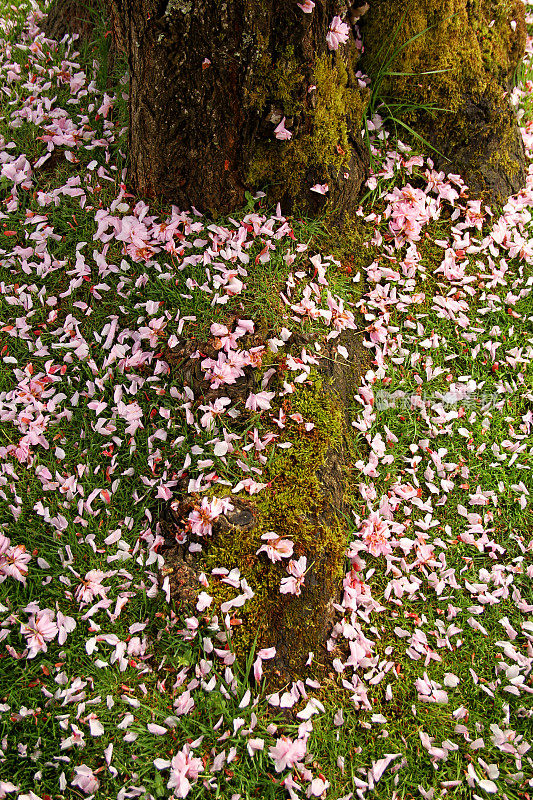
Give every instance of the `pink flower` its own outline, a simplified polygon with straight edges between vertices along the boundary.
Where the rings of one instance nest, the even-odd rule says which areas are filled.
[[[232,490],[232,493],[237,493],[243,490],[247,491],[251,495],[258,493],[264,489],[268,484],[264,483],[260,483],[251,478],[245,478],[238,483]]]
[[[196,606],[196,609],[201,613],[212,604],[213,598],[205,592],[200,592]]]
[[[272,562],[281,561],[282,558],[286,558],[292,556],[294,547],[293,542],[288,539],[283,539],[273,532],[270,532],[262,535],[261,539],[270,543],[261,546],[257,552],[258,553],[265,552]]]
[[[84,764],[80,764],[82,765],[74,767],[76,775],[70,784],[74,787],[79,787],[85,794],[93,794],[99,787],[99,782],[91,768],[90,768]]]
[[[333,297],[328,291],[327,301],[328,311],[323,313],[324,317],[333,327],[338,332],[348,329],[356,329],[354,314],[344,307],[344,303],[342,299],[338,297]]]
[[[322,797],[327,790],[330,786],[330,782],[322,778],[314,778],[311,782],[306,794],[310,797],[314,796],[317,797]]]
[[[170,500],[173,495],[172,491],[166,486],[160,484],[157,491],[156,497],[166,500]]]
[[[104,734],[105,732],[104,726],[102,724],[99,720],[95,713],[91,713],[85,720],[89,725],[90,733],[92,737],[98,737]]]
[[[257,657],[262,660],[268,660],[274,658],[276,655],[276,649],[273,645],[272,647],[264,648],[257,652]]]
[[[229,331],[226,326],[218,323],[212,323],[211,328],[210,326],[210,331],[213,336],[219,337],[228,335]]]
[[[310,191],[311,191],[324,195],[329,191],[329,185],[327,184],[315,184],[314,186],[310,187]]]
[[[417,490],[410,484],[394,484],[391,488],[395,495],[402,499],[406,501],[411,499],[417,496]]]
[[[100,570],[90,570],[75,591],[75,598],[78,603],[84,605],[90,602],[97,596],[105,599],[108,588],[102,585],[101,581],[106,577],[106,573]]]
[[[305,13],[308,14],[312,13],[315,5],[315,1],[314,3],[313,0],[304,0],[304,2],[302,3],[297,3],[298,7]]]
[[[481,230],[486,216],[481,209],[481,200],[469,200],[467,203],[467,208],[465,216],[465,222],[463,223],[464,227],[475,227],[479,230]]]
[[[268,660],[275,657],[276,653],[276,647],[271,647],[269,648],[265,648],[258,651],[256,660],[254,662],[253,669],[254,673],[254,677],[257,682],[260,682],[263,676],[262,661],[264,660]]]
[[[226,397],[222,397],[218,398],[215,398],[214,402],[209,403],[209,405],[200,405],[199,409],[205,412],[200,419],[200,423],[203,428],[210,430],[215,427],[215,418],[226,412],[226,406],[230,406],[231,402],[230,398]]]
[[[201,367],[205,374],[205,378],[211,381],[212,388],[217,388],[223,384],[232,384],[236,382],[236,379],[243,376],[244,372],[242,368],[250,363],[241,351],[232,351],[230,359],[225,353],[219,352],[217,360],[206,358],[201,363]]]
[[[58,628],[53,619],[52,614],[53,613],[46,609],[36,615],[32,615],[27,624],[22,624],[20,629],[26,640],[29,649],[28,656],[29,659],[33,658],[40,652],[47,652],[47,647],[46,643],[54,639],[58,632]]]
[[[158,337],[162,335],[165,328],[168,322],[164,316],[159,318],[150,320],[147,327],[142,327],[138,329],[142,339],[148,339],[151,347],[156,347],[158,342]]]
[[[371,342],[378,344],[384,343],[387,339],[387,329],[383,325],[382,320],[377,320],[370,325],[367,329]]]
[[[388,540],[390,537],[390,533],[387,521],[380,516],[379,512],[372,512],[364,522],[360,532],[369,553],[375,556],[384,555],[388,555],[392,553],[392,548]]]
[[[9,576],[17,580],[25,585],[28,572],[28,564],[31,559],[31,555],[27,553],[24,545],[18,545],[16,546],[7,546],[0,557],[0,583],[3,579],[1,576]],[[2,537],[2,547],[5,547],[5,542],[7,537]]]
[[[351,547],[347,554],[350,557],[355,568],[351,569],[347,574],[343,580],[344,595],[343,600],[343,605],[346,609],[357,610],[359,606],[368,607],[372,607],[374,603],[371,593],[370,586],[362,581],[356,566],[358,555]]]
[[[249,755],[253,758],[256,752],[264,750],[264,743],[265,745],[264,739],[258,738],[249,738],[247,741],[247,747]]]
[[[174,796],[180,798],[186,797],[192,787],[189,779],[195,781],[203,768],[202,759],[189,756],[190,749],[187,743],[182,751],[178,752],[172,759],[170,777],[166,787],[174,790]]]
[[[454,250],[450,248],[446,248],[445,257],[441,264],[435,271],[437,273],[443,273],[446,279],[451,280],[460,280],[465,277],[465,264],[468,262],[456,262],[456,254]]]
[[[73,723],[71,723],[72,732],[70,736],[66,738],[61,740],[61,750],[69,749],[75,746],[81,749],[86,746],[85,735],[81,729]]]
[[[345,22],[344,24],[339,16],[334,16],[331,22],[328,33],[326,36],[326,41],[330,50],[337,50],[340,44],[346,43],[348,39],[350,30],[349,26]]]
[[[385,213],[385,217],[390,217],[389,228],[390,232],[394,238],[395,246],[400,247],[407,241],[414,242],[420,240],[423,226],[433,219],[437,219],[440,214],[439,207],[435,200],[429,199],[421,189],[417,189],[408,184],[401,189],[396,188],[390,193],[386,195],[386,199],[390,201]]]
[[[113,98],[104,93],[103,102],[99,108],[97,113],[107,119],[108,113],[113,107],[114,103]]]
[[[4,781],[0,779],[0,799],[5,798],[7,793],[9,792],[19,791],[19,787],[8,781]]]
[[[311,297],[311,289],[307,284],[303,291],[303,297],[300,303],[298,304],[291,305],[291,309],[295,312],[303,316],[308,316],[312,319],[318,319],[320,315],[320,311],[315,302]]]
[[[190,714],[189,713],[195,705],[195,701],[191,696],[190,690],[187,690],[181,694],[178,699],[174,701],[174,711],[178,716]]]
[[[211,500],[205,497],[203,497],[200,506],[195,508],[188,516],[188,522],[190,526],[191,532],[199,536],[206,536],[212,534],[212,523],[222,514],[233,509],[233,506],[227,498],[221,499],[216,497]]]
[[[134,435],[138,428],[142,428],[144,427],[141,421],[143,414],[142,409],[138,403],[134,401],[127,404],[121,401],[117,403],[117,414],[129,424],[124,431],[129,434]]]
[[[269,748],[269,756],[273,759],[276,772],[280,772],[288,768],[292,768],[296,762],[301,761],[305,755],[306,751],[306,742],[300,738],[294,741],[288,737],[282,736],[277,741],[276,745]]]
[[[292,132],[285,128],[285,116],[281,121],[274,130],[275,137],[279,140],[288,140],[292,138]]]
[[[266,410],[271,408],[270,400],[275,396],[275,392],[268,392],[264,391],[256,394],[250,392],[245,404],[245,408],[252,411],[262,410]]]
[[[31,451],[29,445],[21,441],[14,451],[14,455],[20,463],[23,463],[30,459]]]
[[[296,561],[291,559],[287,568],[290,577],[282,579],[280,586],[280,592],[284,594],[290,593],[299,596],[301,593],[301,587],[304,583],[307,564],[306,556],[302,556]]]

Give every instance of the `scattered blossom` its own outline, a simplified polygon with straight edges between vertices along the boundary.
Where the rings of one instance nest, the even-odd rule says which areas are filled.
[[[54,639],[58,632],[58,628],[54,620],[51,612],[45,609],[30,617],[28,623],[21,625],[21,633],[25,636],[28,649],[28,658],[34,658],[38,653],[47,651],[47,643]]]
[[[274,130],[274,136],[279,140],[288,140],[292,138],[292,132],[285,127],[285,117],[283,117],[279,124],[278,124]]]
[[[215,723],[217,746],[192,742],[154,767],[169,770],[168,788],[177,798],[208,787],[238,759],[267,754],[290,797],[321,797],[331,787],[306,752],[315,717],[325,709],[312,693],[321,686],[311,676],[267,697],[273,708],[293,708],[299,731],[290,740],[273,721],[263,733],[252,687],[241,696],[233,670],[236,657],[228,639],[239,630],[256,588],[243,567],[213,568],[197,576],[201,590],[179,623],[168,564],[169,537],[196,554],[223,514],[230,522],[255,504],[246,495],[276,496],[269,465],[276,452],[291,454],[291,432],[314,438],[318,421],[290,407],[295,395],[330,358],[330,341],[351,329],[363,333],[368,360],[349,413],[362,445],[355,467],[354,535],[327,645],[332,668],[370,738],[385,743],[403,658],[416,665],[412,713],[421,720],[420,705],[449,705],[454,731],[442,742],[418,726],[419,757],[439,768],[466,742],[471,762],[458,781],[441,781],[441,790],[480,789],[495,796],[516,778],[501,764],[511,756],[520,783],[531,746],[526,733],[533,636],[524,582],[533,577],[529,544],[522,525],[531,504],[528,455],[533,424],[528,372],[533,354],[525,329],[531,291],[533,178],[496,213],[470,196],[460,175],[446,174],[398,140],[394,143],[378,114],[367,125],[376,168],[366,184],[381,201],[365,213],[372,255],[360,270],[308,249],[280,208],[266,214],[257,192],[255,210],[216,224],[196,211],[172,208],[162,215],[128,193],[116,154],[119,95],[101,93],[68,38],[60,47],[37,30],[41,12],[33,6],[17,43],[1,39],[0,56],[9,138],[0,138],[2,258],[6,279],[1,283],[4,389],[0,394],[0,421],[7,435],[0,445],[0,579],[6,598],[0,605],[0,641],[13,672],[31,658],[38,673],[21,708],[0,704],[3,720],[34,725],[53,707],[60,737],[34,746],[20,737],[14,754],[58,764],[58,791],[97,794],[106,775],[123,780],[121,761],[107,745],[100,763],[89,762],[89,742],[108,731],[108,710],[116,709],[115,740],[132,745],[141,734],[164,742],[184,716],[199,711],[198,693],[222,692],[236,718]],[[264,337],[252,320],[240,318],[251,273],[278,258],[290,269],[280,295],[283,321]],[[295,528],[294,541],[273,531],[263,534],[256,556],[277,563],[281,593],[300,595],[308,569]],[[460,678],[450,671],[454,652],[489,635],[487,614],[503,602],[506,611],[496,623],[498,656],[489,670],[475,658]],[[164,630],[201,647],[201,656],[169,678],[153,632],[152,605]],[[363,761],[353,789],[362,798],[388,770],[400,772],[407,760],[396,752]],[[473,723],[458,694],[470,681],[502,714],[482,730]],[[253,672],[257,684],[284,654],[265,646],[254,655]],[[161,720],[147,711],[145,698],[153,671],[169,715]],[[336,296],[330,272],[339,272],[366,289],[360,299]],[[326,43],[332,52],[348,41],[350,28],[338,15],[330,23]],[[214,313],[206,340],[191,309],[203,298]],[[378,640],[382,615],[394,620],[395,654]],[[98,672],[121,678],[117,694],[98,694]],[[34,132],[39,153],[21,154],[17,128]],[[196,368],[191,384],[180,385],[184,343]],[[57,229],[56,208],[71,229],[87,230],[90,243],[70,241],[64,222]],[[518,109],[528,156],[533,152],[533,126]],[[529,82],[509,93],[515,108],[533,92]],[[135,784],[133,760],[124,798],[150,791]],[[85,657],[73,665],[69,647],[73,631]],[[40,173],[58,159],[73,168],[61,186],[62,169]],[[292,138],[284,116],[273,131],[278,141]],[[0,780],[0,798],[26,789]],[[514,507],[518,529],[502,532]],[[422,292],[430,272],[437,285],[431,295]],[[310,16],[316,4],[305,0],[296,6]],[[326,196],[329,184],[314,184],[309,190]],[[331,352],[347,357],[349,350],[337,342]],[[290,328],[305,329],[305,348]],[[216,585],[232,590],[221,604]],[[339,708],[332,723],[340,729],[345,719]],[[125,491],[129,510],[117,515]],[[40,487],[28,508],[29,486]],[[0,20],[4,35],[11,30],[8,18]]]
[[[306,742],[301,739],[292,740],[290,737],[282,736],[277,740],[276,745],[269,747],[269,756],[274,762],[275,771],[279,773],[288,768],[292,768],[295,764],[303,759],[306,753]]]
[[[262,535],[261,539],[267,542],[258,549],[257,554],[265,552],[270,560],[275,563],[283,558],[287,558],[293,555],[294,545],[292,540],[280,538],[277,534],[271,532]]]

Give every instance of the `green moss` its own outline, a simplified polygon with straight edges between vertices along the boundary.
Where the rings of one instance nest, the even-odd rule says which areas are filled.
[[[508,143],[509,135],[501,143],[501,145],[490,157],[487,162],[487,167],[492,170],[495,170],[503,168],[506,173],[512,177],[514,177],[520,171],[520,166],[516,159],[516,158],[511,157],[510,152],[509,141]]]
[[[341,59],[337,58],[337,64],[332,67],[329,56],[324,56],[317,61],[313,75],[313,81],[316,86],[315,99],[315,106],[313,114],[312,149],[313,157],[324,161],[326,167],[333,167],[336,173],[345,164],[349,162],[351,151],[348,139],[347,119],[355,114],[352,105],[357,105],[357,100],[352,96],[358,94],[353,90],[347,88],[347,71]],[[340,147],[346,155],[339,154]]]
[[[514,19],[520,27],[521,8],[516,3],[509,0],[494,0],[489,6],[490,14],[487,14],[487,4],[474,0],[469,13],[470,23],[476,34],[484,66],[487,71],[494,75],[501,84],[507,83],[513,74],[518,62],[518,41],[522,32],[514,32],[509,22]]]
[[[348,170],[351,157],[350,132],[360,129],[369,94],[350,84],[347,69],[340,56],[324,55],[317,59],[309,81],[302,72],[302,65],[296,61],[293,50],[289,46],[273,68],[266,64],[269,75],[261,76],[248,97],[249,104],[264,108],[268,101],[275,108],[279,108],[287,120],[286,125],[294,132],[291,141],[264,141],[257,144],[246,178],[248,183],[258,186],[268,186],[272,201],[278,201],[283,197],[291,201],[301,195],[303,186],[316,181],[326,182],[336,178],[341,170]],[[317,87],[310,95],[307,90],[309,83]]]
[[[469,24],[465,2],[444,2],[414,3],[407,15],[401,6],[394,11],[388,7],[381,12],[388,15],[388,30],[394,32],[389,42],[383,43],[383,17],[379,14],[373,15],[365,31],[365,43],[370,55],[367,66],[374,80],[382,80],[383,95],[390,95],[393,91],[395,97],[420,106],[427,103],[456,112],[463,103],[462,91],[465,81],[469,82],[472,91],[484,93],[486,86],[487,77],[484,73],[482,61],[475,33]],[[448,121],[445,116],[435,121],[437,125],[446,125]],[[405,75],[390,75],[395,72]],[[423,74],[431,71],[436,74]]]
[[[374,245],[370,244],[374,231],[374,226],[360,217],[346,215],[340,227],[335,213],[328,213],[325,219],[326,232],[315,243],[315,248],[321,252],[326,252],[341,263],[341,271],[347,275],[350,279],[352,294],[355,286],[351,281],[351,276],[355,276],[359,271],[363,275],[364,269],[370,265],[380,253],[379,248]],[[364,285],[362,279],[356,290],[358,294],[362,291]]]

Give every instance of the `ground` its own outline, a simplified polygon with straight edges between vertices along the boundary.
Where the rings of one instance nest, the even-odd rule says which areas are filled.
[[[2,118],[0,125],[0,506],[0,798],[271,798],[319,796],[330,798],[528,798],[533,788],[531,739],[533,638],[531,471],[533,412],[533,250],[530,239],[533,179],[501,208],[489,208],[470,198],[462,179],[433,171],[431,159],[392,138],[379,114],[369,121],[374,169],[359,215],[339,234],[328,220],[293,219],[250,195],[248,207],[214,223],[193,211],[148,205],[128,192],[125,169],[127,81],[106,71],[107,41],[97,28],[91,44],[43,39],[39,4],[3,5],[0,71]],[[332,628],[325,648],[308,654],[306,678],[272,688],[275,642],[256,638],[260,604],[297,603],[313,582],[314,536],[344,549]],[[304,467],[341,451],[349,452],[342,497],[324,518],[324,476]],[[527,59],[512,97],[528,153],[533,151],[529,38]],[[329,365],[355,362],[357,381],[345,407],[323,388]],[[291,483],[299,492],[293,522],[284,518]],[[182,597],[170,578],[180,553]],[[349,334],[362,346],[348,347]]]

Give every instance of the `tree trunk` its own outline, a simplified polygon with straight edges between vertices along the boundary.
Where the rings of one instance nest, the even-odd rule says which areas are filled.
[[[243,204],[246,190],[267,186],[271,200],[283,202],[284,210],[316,211],[326,202],[324,196],[310,190],[314,184],[329,184],[329,197],[338,210],[352,211],[356,206],[367,163],[360,132],[368,91],[360,87],[355,72],[359,53],[353,35],[335,51],[329,51],[326,39],[329,24],[340,7],[334,0],[317,0],[312,14],[303,13],[294,0],[233,0],[223,3],[210,0],[122,0],[130,66],[130,181],[140,194],[176,202],[181,208],[196,206],[202,211],[227,213]],[[274,132],[282,119],[293,138],[279,141]]]
[[[113,59],[117,56],[123,56],[126,51],[126,37],[123,25],[123,19],[120,6],[120,0],[54,0],[42,25],[44,31],[47,37],[60,40],[67,34],[76,34],[86,42],[94,41],[97,35],[95,31],[104,20],[108,24],[111,35],[110,46],[108,58]]]
[[[126,50],[130,65],[130,183],[140,194],[215,213],[226,213],[242,204],[247,190],[266,188],[272,201],[282,201],[285,211],[318,212],[328,199],[340,215],[354,210],[369,161],[360,134],[362,117],[369,100],[369,90],[361,87],[355,73],[361,66],[373,80],[373,90],[388,103],[397,119],[419,133],[434,149],[433,158],[441,168],[463,174],[473,194],[483,193],[488,200],[502,201],[525,182],[525,156],[509,95],[525,47],[525,14],[522,0],[372,0],[370,11],[357,21],[359,1],[317,0],[311,13],[304,13],[295,0],[166,0],[55,0],[44,27],[48,35],[60,38],[69,31],[91,36],[94,10],[106,6],[117,52]],[[360,24],[366,53],[360,64],[356,27],[336,51],[330,50],[325,37],[335,14]],[[273,132],[282,119],[293,138],[279,141]],[[309,190],[316,184],[329,186],[326,196]]]
[[[381,88],[380,92],[400,118],[427,140],[439,153],[429,153],[442,169],[461,174],[474,195],[483,193],[487,200],[503,202],[524,185],[526,172],[524,147],[509,99],[515,74],[524,54],[526,36],[524,4],[519,0],[401,0],[393,3],[388,0],[372,0],[371,10],[362,20],[362,33],[365,45],[363,68]],[[424,105],[445,110],[433,112],[423,109]]]

